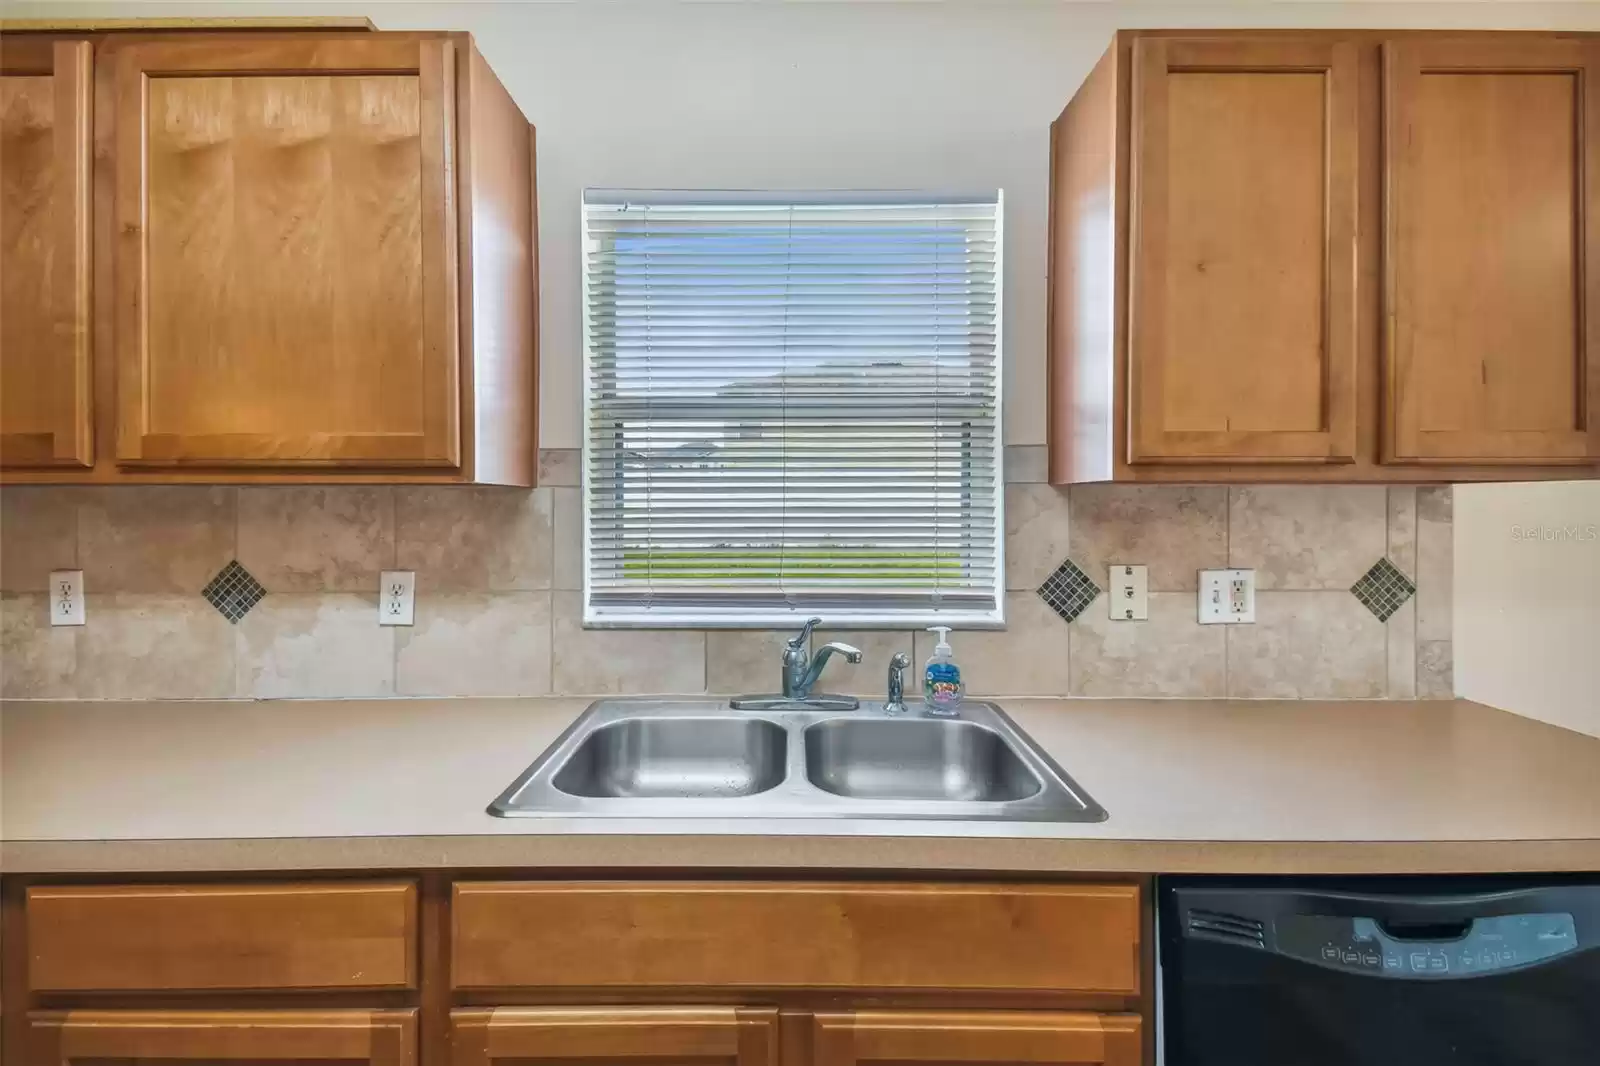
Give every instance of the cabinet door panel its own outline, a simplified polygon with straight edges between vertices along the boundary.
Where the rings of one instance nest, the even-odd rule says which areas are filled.
[[[1354,460],[1356,407],[1355,264],[1357,160],[1357,60],[1353,43],[1187,41],[1150,38],[1135,43],[1129,357],[1131,462],[1345,462]]]
[[[1570,40],[1516,43],[1394,42],[1385,45],[1388,262],[1387,354],[1390,420],[1386,457],[1405,461],[1580,462],[1600,458],[1600,148],[1600,47]]]
[[[453,1066],[510,1066],[517,1063],[570,1066],[619,1066],[635,1062],[643,1066],[778,1066],[778,1016],[776,1011],[727,1008],[651,1008],[605,1007],[581,1008],[458,1010],[452,1014]]]
[[[459,386],[453,174],[453,54],[447,41],[346,41],[248,44],[188,42],[130,46],[116,56],[117,130],[119,461],[165,464],[244,465],[456,465],[459,460]]]
[[[1130,1015],[1098,1015],[1085,1013],[860,1011],[816,1014],[813,1023],[811,1066],[955,1066],[959,1064],[988,1064],[1016,1066],[1138,1066],[1142,1057],[1139,1019]]]
[[[37,1012],[30,1016],[31,1066],[100,1066],[109,1060],[123,1066],[225,1063],[240,1066],[411,1066],[416,1062],[415,1012],[410,1010],[334,1010],[326,1011],[87,1011]]]
[[[92,462],[90,402],[90,263],[91,47],[88,42],[8,39],[0,43],[0,255],[5,263],[0,273],[0,464],[8,467],[85,466]]]

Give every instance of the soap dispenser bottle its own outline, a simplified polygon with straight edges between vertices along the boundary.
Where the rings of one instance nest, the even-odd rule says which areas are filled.
[[[964,694],[960,669],[953,656],[953,650],[948,641],[949,626],[933,626],[928,631],[938,634],[938,640],[933,653],[926,663],[924,674],[924,697],[927,714],[940,716],[956,716]]]

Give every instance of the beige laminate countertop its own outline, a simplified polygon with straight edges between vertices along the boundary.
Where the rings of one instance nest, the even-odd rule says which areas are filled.
[[[1061,825],[768,819],[728,820],[498,819],[484,807],[584,709],[586,699],[0,704],[0,870],[31,873],[418,868],[917,870],[922,871],[1303,873],[1600,870],[1600,741],[1472,703],[1072,700],[1000,700],[1011,716],[1111,813],[1105,823]]]

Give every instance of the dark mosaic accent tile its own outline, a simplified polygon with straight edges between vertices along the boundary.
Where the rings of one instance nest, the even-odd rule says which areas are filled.
[[[266,590],[244,567],[235,560],[229,562],[208,584],[202,593],[206,600],[222,614],[231,623],[236,623],[248,613],[266,594]]]
[[[1037,589],[1038,595],[1061,617],[1069,623],[1081,614],[1103,590],[1080,568],[1068,558]]]
[[[1416,585],[1387,558],[1382,558],[1367,571],[1350,590],[1380,621],[1386,621],[1416,593]]]

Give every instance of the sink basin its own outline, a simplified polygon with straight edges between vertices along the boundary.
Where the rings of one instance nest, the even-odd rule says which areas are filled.
[[[637,717],[618,720],[589,732],[551,781],[555,788],[572,796],[620,798],[745,796],[772,789],[786,777],[786,730],[768,721],[752,718],[659,718]]]
[[[999,734],[971,722],[929,718],[907,719],[852,719],[840,717],[807,727],[804,736],[806,771],[810,783],[831,794],[856,798],[998,802],[1019,800],[1041,791],[1041,781]]]
[[[925,717],[915,710],[890,715],[881,703],[863,702],[857,710],[790,706],[738,711],[720,700],[604,700],[593,704],[490,805],[489,813],[504,817],[656,819],[663,832],[695,831],[671,819],[717,818],[736,828],[740,819],[936,819],[952,824],[939,830],[960,835],[962,822],[1094,822],[1107,814],[994,703],[966,702],[955,719]],[[738,831],[760,831],[752,821]]]

